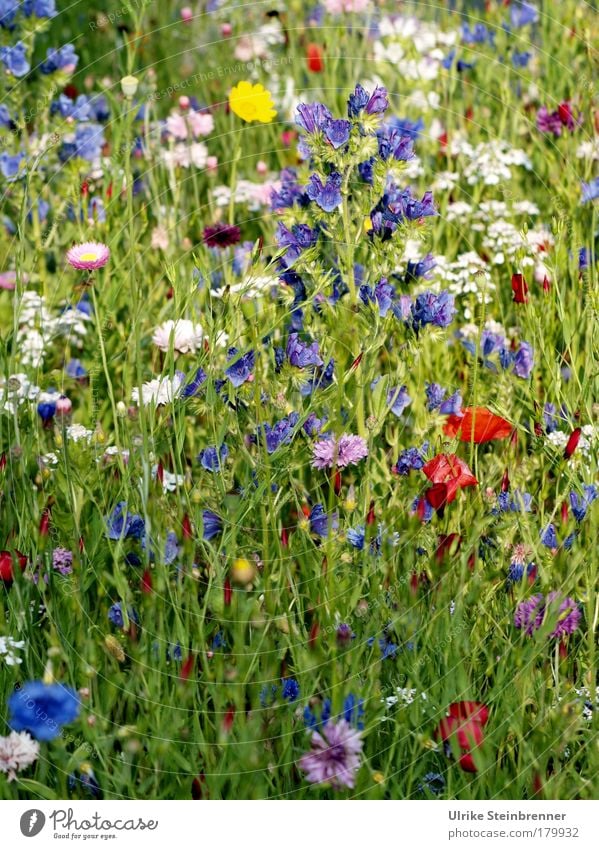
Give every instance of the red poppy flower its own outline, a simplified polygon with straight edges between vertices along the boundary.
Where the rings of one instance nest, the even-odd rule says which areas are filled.
[[[458,487],[474,486],[478,484],[477,480],[466,463],[454,454],[439,454],[433,458],[424,465],[422,470],[426,476],[433,484],[455,482]]]
[[[582,431],[580,427],[576,427],[572,432],[569,438],[564,451],[564,458],[569,459],[575,451],[579,443]]]
[[[458,436],[461,441],[472,442],[479,444],[493,440],[506,438],[510,436],[513,430],[513,426],[503,418],[494,414],[485,407],[468,407],[463,409],[461,416],[453,415],[449,416],[443,430],[446,435],[452,437]]]
[[[479,723],[483,726],[487,723],[489,714],[487,706],[480,702],[468,701],[463,701],[450,704],[448,711],[450,716],[460,720],[466,720],[470,719]]]
[[[517,303],[524,304],[528,302],[528,287],[525,279],[522,274],[517,273],[512,275],[511,281],[511,285],[514,296],[514,302]]]
[[[445,742],[455,740],[462,752],[458,760],[460,767],[468,772],[477,772],[471,750],[480,747],[484,740],[484,727],[488,719],[488,708],[482,703],[470,701],[462,701],[449,705],[449,714],[440,721],[433,735],[435,739]]]
[[[324,68],[324,61],[322,49],[318,44],[311,43],[307,45],[306,55],[308,70],[315,73],[323,72]]]
[[[11,551],[3,550],[0,553],[0,580],[11,583],[14,577],[13,566],[13,562],[16,560],[19,566],[22,572],[27,564],[27,557],[15,550],[14,555]]]

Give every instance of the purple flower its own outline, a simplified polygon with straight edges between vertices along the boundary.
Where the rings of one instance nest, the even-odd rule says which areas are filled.
[[[335,788],[345,787],[353,788],[355,784],[355,774],[360,766],[360,756],[363,744],[360,731],[356,730],[344,719],[340,719],[335,723],[330,719],[322,730],[322,734],[316,731],[312,734],[311,743],[311,751],[301,757],[298,765],[306,774],[306,781],[315,784],[329,784]]]
[[[387,161],[392,158],[398,161],[409,161],[415,158],[415,154],[413,150],[413,139],[408,136],[403,136],[396,130],[386,130],[380,130],[377,134],[379,155],[383,161]]]
[[[181,391],[182,397],[191,397],[195,396],[207,378],[206,372],[200,367],[199,367],[196,372],[184,385]]]
[[[338,517],[336,513],[332,513],[329,517],[326,513],[324,507],[320,504],[315,504],[311,510],[309,517],[310,530],[312,533],[322,537],[328,536],[329,530],[329,525],[332,530],[338,529]]]
[[[5,46],[0,48],[0,60],[8,71],[16,77],[23,77],[30,69],[30,65],[27,57],[25,44],[19,40],[13,47]]]
[[[432,412],[440,407],[446,394],[446,391],[443,387],[436,383],[425,383],[425,392],[427,400],[427,410]]]
[[[510,7],[510,22],[513,28],[519,28],[529,24],[537,23],[539,16],[537,8],[524,0],[516,0]]]
[[[555,527],[551,522],[542,530],[540,535],[541,543],[545,546],[551,549],[558,549],[558,542]]]
[[[332,120],[332,116],[327,107],[320,103],[307,104],[301,103],[297,106],[296,123],[308,133],[313,134],[324,129],[328,122]]]
[[[519,349],[514,358],[512,372],[518,377],[524,379],[528,379],[532,372],[534,364],[534,351],[532,346],[526,342],[522,342]]]
[[[572,512],[577,522],[581,522],[585,517],[588,509],[592,502],[599,497],[599,493],[596,486],[592,485],[585,485],[583,488],[583,493],[581,496],[573,490],[569,496],[570,504]]]
[[[67,575],[72,573],[73,554],[70,550],[59,547],[54,549],[53,554],[53,567],[63,575]]]
[[[130,538],[141,539],[145,530],[145,526],[143,518],[127,511],[127,502],[121,501],[115,507],[110,515],[106,520],[107,526],[107,537],[112,540],[116,540]]]
[[[529,599],[519,603],[514,614],[514,624],[517,629],[524,630],[527,635],[531,635],[536,630],[541,627],[545,613],[544,596],[540,593],[534,595]]]
[[[335,120],[331,119],[327,121],[324,129],[324,133],[327,140],[336,150],[348,142],[351,128],[351,125],[349,121],[342,119]]]
[[[400,417],[407,406],[409,406],[412,400],[408,394],[406,385],[401,387],[390,389],[387,395],[387,403],[390,407],[391,412],[393,412],[395,416]]]
[[[421,278],[426,279],[430,279],[432,270],[436,267],[436,261],[432,254],[428,253],[423,259],[416,261],[408,260],[405,277],[405,282],[408,284],[416,281]]]
[[[361,436],[346,434],[342,434],[339,439],[329,438],[320,440],[314,444],[312,467],[319,469],[331,468],[335,466],[340,469],[352,464],[356,464],[368,455],[368,447],[366,442]]]
[[[562,132],[562,123],[558,110],[550,113],[544,105],[539,110],[537,114],[536,124],[539,131],[545,133],[552,133],[555,137],[559,137]]]
[[[293,225],[290,231],[281,221],[278,225],[276,233],[276,239],[279,246],[287,248],[285,258],[286,264],[296,260],[304,250],[313,246],[316,242],[318,238],[318,231],[303,224]]]
[[[203,539],[209,541],[214,537],[221,533],[223,527],[221,518],[216,514],[209,510],[204,510],[202,514],[203,528]]]
[[[358,117],[363,110],[370,115],[384,113],[389,106],[388,95],[384,87],[377,86],[371,95],[359,84],[357,84],[353,93],[348,97],[348,117],[353,118]]]
[[[342,178],[339,172],[334,172],[329,175],[324,185],[319,177],[315,174],[311,175],[306,189],[308,197],[318,205],[324,212],[331,212],[341,204],[342,198],[340,189]]]
[[[458,390],[451,395],[451,396],[441,403],[439,410],[443,415],[460,415],[462,404],[462,399],[460,391]]]
[[[272,427],[266,423],[263,426],[267,451],[270,454],[274,453],[280,445],[285,444],[290,442],[293,436],[293,431],[299,419],[299,415],[295,412],[290,414],[287,418],[284,418],[277,422]]]
[[[222,469],[222,464],[229,454],[227,445],[223,443],[219,448],[216,446],[209,446],[202,450],[198,456],[198,459],[205,470],[212,472],[220,472]]]
[[[572,633],[578,628],[581,618],[580,608],[576,601],[569,597],[564,598],[560,593],[555,591],[549,593],[546,599],[539,593],[522,602],[517,606],[514,617],[515,627],[530,635],[541,627],[549,610],[557,613],[557,621],[549,637],[560,639]]]
[[[454,304],[454,296],[447,291],[443,291],[437,294],[431,291],[427,291],[418,295],[412,307],[412,320],[414,328],[417,330],[424,325],[431,324],[438,327],[446,327],[451,323],[456,312]]]
[[[311,412],[307,417],[302,427],[307,436],[313,437],[319,434],[322,430],[327,421],[327,417],[318,418],[315,413]]]
[[[291,333],[288,339],[286,347],[286,356],[292,366],[302,369],[311,366],[320,366],[325,365],[319,355],[319,346],[317,341],[307,344],[301,341],[298,333]]]
[[[587,203],[599,198],[599,177],[598,177],[588,182],[581,181],[581,194],[582,192],[581,203]]]
[[[238,352],[236,348],[232,347],[228,351],[227,359],[234,362],[226,369],[225,373],[232,384],[236,389],[249,380],[252,374],[255,363],[255,355],[252,350],[241,356],[238,356]]]
[[[396,473],[402,476],[407,476],[411,470],[421,470],[425,463],[424,455],[428,449],[428,443],[424,443],[421,449],[415,447],[411,447],[401,452],[393,469]]]

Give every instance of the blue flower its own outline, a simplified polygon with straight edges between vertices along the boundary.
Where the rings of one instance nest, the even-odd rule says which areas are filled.
[[[422,782],[418,788],[421,793],[423,793],[427,790],[436,795],[438,795],[444,792],[446,783],[444,777],[440,773],[428,772],[423,778]]]
[[[364,723],[363,719],[364,715],[364,700],[361,698],[357,698],[352,692],[345,697],[343,704],[343,717],[349,724],[353,725],[359,730],[364,730]]]
[[[37,412],[41,419],[44,424],[50,422],[54,416],[56,412],[56,403],[53,401],[47,401],[38,403],[37,408]]]
[[[407,136],[416,141],[422,133],[425,125],[421,116],[416,122],[409,119],[392,116],[387,121],[388,125],[402,136]]]
[[[308,344],[301,341],[298,333],[293,333],[289,335],[286,347],[286,356],[292,366],[302,369],[311,366],[321,366],[325,364],[319,355],[319,345],[316,340]]]
[[[581,181],[581,203],[587,203],[599,198],[599,177],[598,177],[588,182]]]
[[[303,224],[293,225],[290,230],[281,222],[279,222],[276,233],[276,239],[279,246],[288,248],[284,256],[286,266],[298,258],[303,251],[313,246],[318,239],[318,230],[311,228],[307,225]]]
[[[40,69],[43,74],[51,74],[58,70],[69,70],[77,66],[79,58],[75,52],[73,45],[68,44],[58,49],[50,48],[47,51],[47,59],[41,64]]]
[[[65,368],[65,372],[68,376],[72,378],[79,379],[84,378],[87,374],[87,372],[80,360],[76,359],[71,359],[67,364]]]
[[[312,507],[309,517],[310,528],[311,532],[319,536],[324,537],[328,536],[329,526],[329,518],[321,504],[317,504]],[[336,513],[332,513],[330,517],[330,526],[332,530],[338,529],[338,518]]]
[[[528,493],[515,490],[512,494],[508,491],[500,492],[498,496],[496,512],[531,512],[532,508],[532,495]]]
[[[10,155],[5,151],[0,156],[0,171],[5,178],[10,182],[14,181],[19,176],[23,176],[25,172],[21,167],[21,163],[25,160],[25,155],[22,151],[14,155]]]
[[[238,350],[233,347],[228,350],[227,360],[230,361],[234,360],[233,364],[228,367],[225,372],[229,380],[235,388],[239,387],[251,377],[255,363],[255,355],[252,350],[241,356],[238,356]]]
[[[71,118],[77,121],[87,121],[93,117],[91,105],[89,98],[84,95],[79,95],[75,101],[62,93],[51,105],[51,114],[59,113],[64,118]]]
[[[278,191],[274,191],[271,195],[271,206],[272,210],[282,209],[291,207],[297,204],[300,206],[305,206],[309,203],[309,199],[306,194],[304,189],[298,182],[295,170],[291,168],[284,168],[280,174],[280,187]]]
[[[432,254],[428,253],[423,259],[416,261],[408,261],[406,270],[405,279],[406,284],[414,282],[421,278],[426,279],[430,279],[432,271],[436,265],[436,261]]]
[[[399,646],[389,641],[388,637],[385,635],[384,637],[380,638],[376,641],[379,648],[382,660],[395,658],[399,650]],[[372,637],[367,640],[367,645],[372,647],[375,643],[375,638]]]
[[[408,136],[401,136],[397,130],[382,129],[377,133],[378,145],[378,151],[381,158],[385,162],[392,158],[398,161],[409,161],[415,158],[413,147],[413,139]]]
[[[14,125],[10,116],[9,110],[6,105],[2,103],[0,106],[0,127],[11,129],[13,129]]]
[[[599,492],[596,486],[592,485],[585,485],[583,488],[583,493],[581,496],[573,490],[569,496],[570,504],[572,512],[577,522],[581,522],[585,517],[588,509],[592,502],[599,497]]]
[[[319,176],[315,174],[311,175],[306,190],[308,197],[318,205],[324,212],[331,212],[337,208],[342,202],[342,198],[340,188],[342,180],[341,174],[337,172],[331,172],[324,185]]]
[[[364,525],[360,525],[354,529],[351,528],[347,530],[346,535],[347,541],[355,548],[361,551],[364,547],[365,539],[365,529]]]
[[[402,476],[407,476],[411,470],[421,470],[425,463],[425,454],[428,449],[428,443],[424,443],[421,449],[415,447],[411,447],[401,452],[394,467],[395,472]]]
[[[61,726],[71,722],[77,718],[80,708],[80,700],[74,689],[67,685],[59,684],[46,684],[42,681],[30,681],[11,694],[8,703],[10,714],[8,725],[14,731],[28,731],[35,739],[45,742],[52,740],[59,736]]]
[[[124,619],[123,606],[121,602],[114,603],[109,609],[107,616],[109,621],[115,626],[119,628],[124,628]],[[134,608],[128,606],[127,611],[128,619],[136,624],[139,624],[139,617]]]
[[[390,389],[387,394],[387,403],[390,407],[391,412],[393,412],[395,416],[400,417],[407,406],[411,404],[411,398],[407,392],[407,388],[405,385],[397,388]]]
[[[518,68],[522,68],[527,67],[530,60],[533,54],[529,51],[521,51],[513,50],[511,54],[511,60],[514,67]]]
[[[194,376],[187,380],[182,389],[181,392],[182,397],[194,397],[205,382],[207,378],[206,372],[199,366]]]
[[[526,342],[522,342],[518,351],[515,355],[513,363],[512,372],[518,377],[524,379],[528,379],[532,372],[534,365],[534,351],[531,345]]]
[[[483,44],[487,42],[492,46],[494,46],[495,31],[489,29],[483,24],[479,22],[477,22],[472,30],[467,23],[462,23],[462,41],[466,44]]]
[[[38,18],[51,18],[56,15],[55,0],[24,0],[23,7],[24,14],[29,17],[33,15]]]
[[[307,417],[302,427],[307,436],[312,437],[317,435],[321,432],[327,421],[327,417],[318,418],[315,413],[311,412]]]
[[[26,47],[22,41],[18,41],[13,47],[5,46],[0,48],[0,60],[8,71],[16,77],[21,77],[28,73],[30,69],[30,64],[27,58]]]
[[[446,291],[435,293],[431,291],[427,291],[418,295],[412,307],[412,322],[415,329],[417,330],[421,327],[428,324],[443,328],[449,326],[453,319],[456,313],[456,309],[454,305],[454,296]]]
[[[389,106],[388,95],[385,87],[377,86],[374,90],[371,96],[359,83],[355,88],[354,93],[349,96],[348,101],[348,117],[353,118],[358,117],[363,110],[369,115],[384,113]]]
[[[460,391],[458,390],[441,403],[439,410],[443,415],[458,415],[461,411],[462,403],[462,399]]]
[[[351,125],[349,121],[342,119],[337,120],[329,119],[326,123],[324,129],[325,137],[336,150],[348,142],[351,128]]]
[[[427,400],[427,409],[432,412],[440,407],[446,394],[446,391],[443,387],[436,383],[425,383],[425,392]]]
[[[294,412],[287,417],[282,419],[275,423],[272,427],[266,422],[263,426],[263,430],[268,454],[274,453],[280,445],[289,443],[292,440],[294,428],[299,420],[299,415]]]
[[[205,470],[212,472],[220,472],[222,469],[222,464],[227,457],[229,452],[227,445],[223,443],[220,447],[213,446],[209,446],[202,450],[198,456],[198,459]]]
[[[100,156],[101,150],[105,140],[102,126],[95,124],[81,124],[76,127],[75,133],[65,138],[59,152],[59,157],[62,162],[66,162],[71,159],[79,157],[88,161],[92,162]]]
[[[538,22],[539,14],[537,8],[524,0],[515,0],[510,7],[510,17],[511,27],[518,28]]]
[[[543,545],[551,549],[555,549],[558,548],[558,542],[556,532],[554,525],[550,523],[541,531],[540,538]]]
[[[106,520],[107,526],[107,537],[112,540],[116,540],[130,538],[141,539],[145,531],[145,526],[144,521],[139,515],[130,514],[127,510],[127,504],[124,500],[116,505],[111,514]]]
[[[170,531],[167,535],[165,543],[164,560],[164,565],[171,565],[178,556],[179,550],[178,540],[175,531]]]
[[[292,678],[282,679],[281,697],[290,703],[296,701],[300,695],[300,687],[298,681]]]
[[[0,26],[10,29],[19,8],[19,0],[0,0]]]
[[[204,510],[202,514],[203,528],[203,538],[205,541],[209,541],[222,532],[223,527],[221,518],[216,514],[209,510]]]
[[[327,124],[332,120],[332,116],[327,107],[320,103],[306,104],[300,103],[297,108],[296,117],[296,123],[308,133],[311,134],[324,130]]]

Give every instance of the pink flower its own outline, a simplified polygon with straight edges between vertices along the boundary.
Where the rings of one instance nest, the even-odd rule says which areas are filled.
[[[193,111],[189,113],[188,119],[191,129],[195,137],[208,135],[214,130],[214,121],[213,116],[209,113]]]
[[[311,739],[311,751],[302,756],[299,762],[300,768],[306,772],[306,781],[316,784],[328,783],[337,788],[344,786],[352,789],[355,784],[355,774],[360,766],[360,755],[363,744],[360,733],[356,730],[344,719],[340,719],[336,724],[330,719],[323,729],[322,734],[314,732]]]
[[[37,760],[39,753],[39,744],[26,732],[13,732],[5,737],[0,737],[0,772],[7,773],[9,782],[15,779],[17,772],[31,765]]]
[[[340,14],[344,12],[348,13],[353,12],[355,13],[364,11],[368,6],[370,0],[325,0],[325,6],[328,12],[332,14]]]
[[[72,267],[82,270],[92,270],[101,268],[107,263],[110,257],[110,251],[107,245],[101,243],[91,242],[87,242],[72,247],[67,253],[66,257],[67,261]]]
[[[183,116],[177,113],[172,113],[167,117],[166,124],[166,128],[169,133],[176,138],[184,140],[188,137],[188,129],[187,124]]]
[[[313,450],[313,467],[319,469],[331,468],[335,466],[340,469],[352,464],[356,464],[362,459],[368,456],[368,447],[366,442],[362,437],[349,434],[342,434],[337,441],[335,438],[322,439],[315,443]]]

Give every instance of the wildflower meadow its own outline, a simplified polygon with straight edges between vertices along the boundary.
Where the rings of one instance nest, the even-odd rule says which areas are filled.
[[[599,143],[598,10],[584,0],[499,0],[425,3],[394,0],[195,0],[188,5],[154,0],[0,0],[0,798],[4,800],[593,800],[599,795],[599,682],[597,674],[599,603]]]

